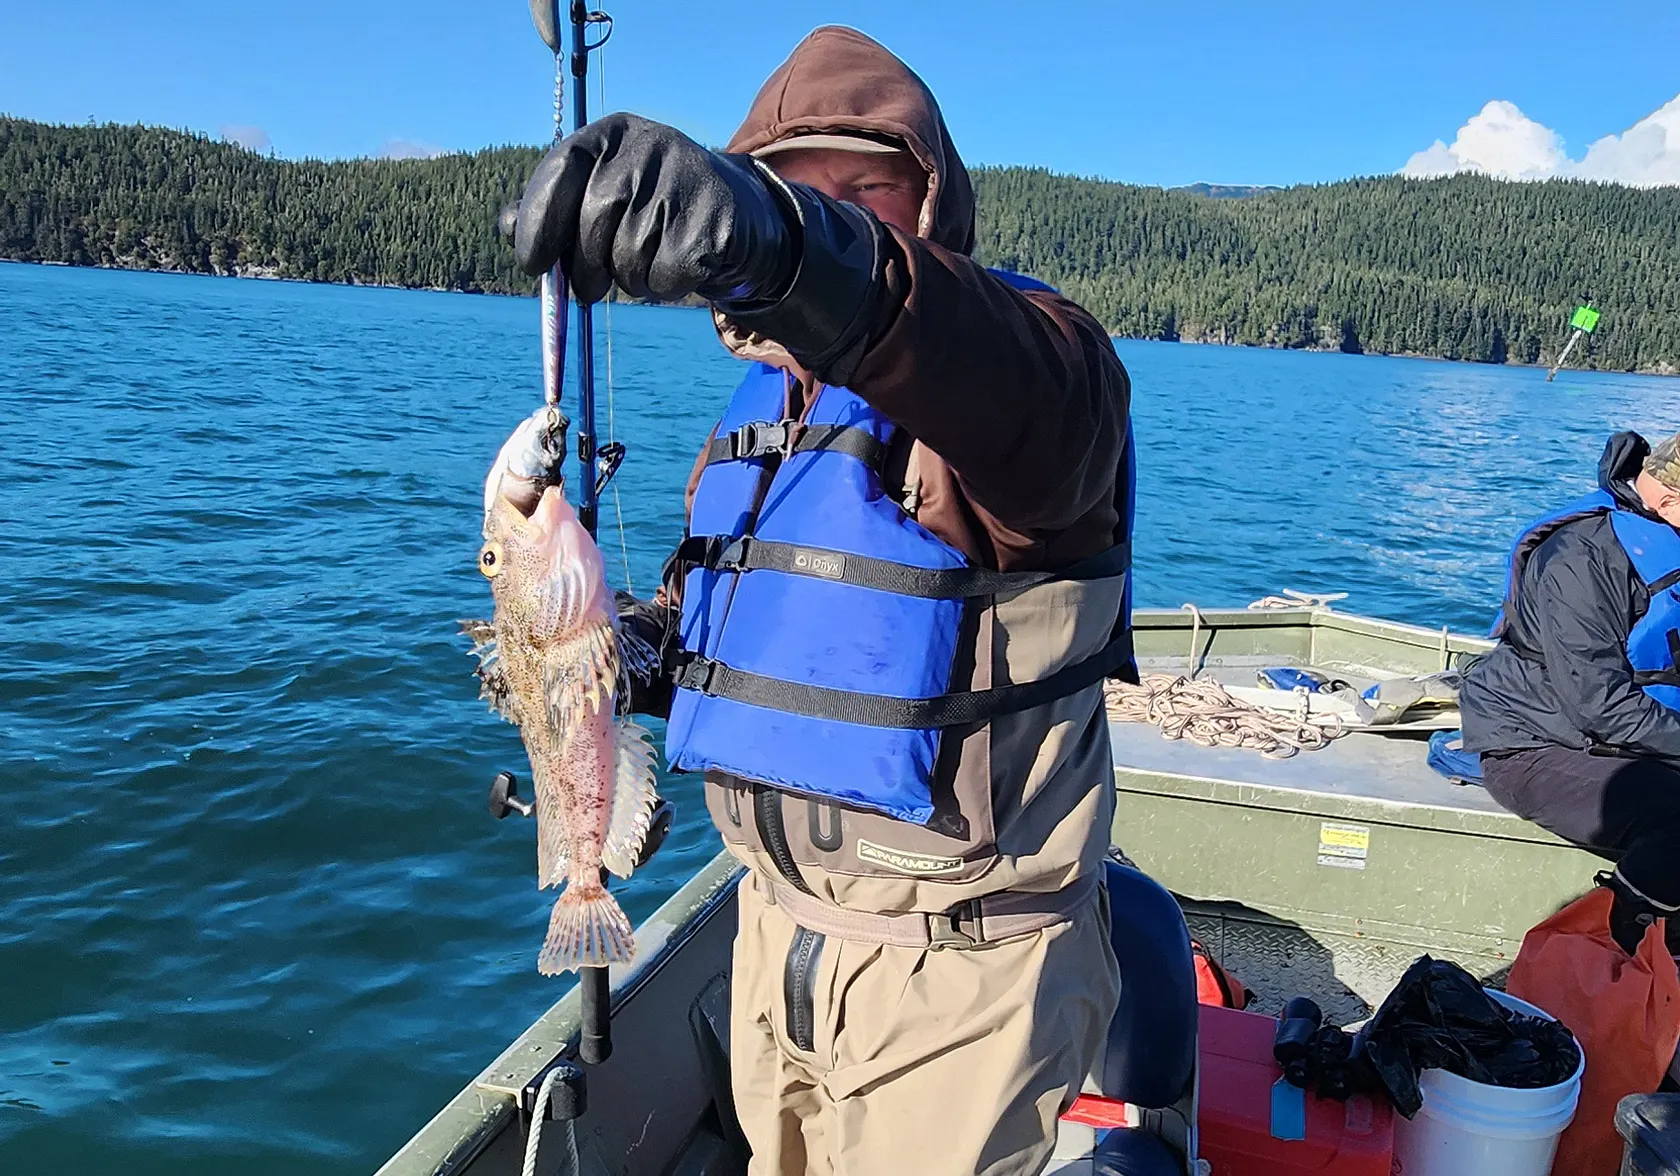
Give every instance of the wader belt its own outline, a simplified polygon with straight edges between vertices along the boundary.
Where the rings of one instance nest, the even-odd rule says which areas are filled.
[[[795,419],[776,422],[750,422],[714,438],[707,447],[705,465],[711,465],[722,461],[753,459],[774,455],[781,457],[817,450],[849,454],[872,468],[879,469],[885,453],[884,447],[872,434],[861,428],[836,424],[804,425]]]
[[[751,878],[762,894],[799,926],[826,936],[863,943],[922,949],[970,948],[1038,931],[1069,921],[1096,896],[1099,875],[1092,873],[1054,893],[1004,892],[965,902],[945,912],[870,913],[847,910],[799,890],[785,882],[753,870]]]
[[[735,573],[765,570],[838,582],[907,596],[932,599],[965,599],[1019,591],[1053,582],[1105,579],[1124,575],[1130,564],[1130,545],[1120,544],[1061,569],[1025,572],[1002,572],[970,567],[929,569],[872,557],[751,537],[691,536],[680,542],[673,559],[683,567]]]

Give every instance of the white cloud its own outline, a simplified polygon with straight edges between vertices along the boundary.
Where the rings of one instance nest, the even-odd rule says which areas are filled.
[[[1680,96],[1677,97],[1621,134],[1606,136],[1593,143],[1573,173],[1584,178],[1612,180],[1637,186],[1680,185]]]
[[[1399,174],[1416,178],[1430,178],[1454,174],[1467,166],[1438,138],[1430,148],[1413,154]]]
[[[248,150],[260,153],[272,150],[273,144],[267,132],[261,126],[233,124],[221,126],[220,133],[222,140],[244,147]]]
[[[1414,154],[1402,170],[1404,175],[1431,176],[1470,170],[1506,179],[1533,179],[1551,177],[1568,161],[1557,133],[1524,115],[1518,107],[1504,100],[1490,101],[1459,130],[1450,148],[1438,140],[1430,149]]]
[[[1450,146],[1438,140],[1426,150],[1415,153],[1400,171],[1404,176],[1427,177],[1472,172],[1504,179],[1526,180],[1570,177],[1606,181],[1636,186],[1680,184],[1680,100],[1679,96],[1619,135],[1608,135],[1593,143],[1579,162],[1569,159],[1562,139],[1555,131],[1527,117],[1512,102],[1492,100],[1459,130]]]
[[[387,140],[378,153],[378,159],[429,159],[436,158],[447,153],[446,149],[427,142],[397,137]]]

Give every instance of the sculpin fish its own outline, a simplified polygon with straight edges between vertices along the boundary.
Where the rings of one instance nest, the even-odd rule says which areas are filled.
[[[546,406],[522,423],[504,445],[487,479],[480,570],[489,579],[494,605],[492,620],[461,622],[478,656],[482,698],[518,727],[531,764],[538,831],[538,886],[566,886],[554,905],[538,965],[543,975],[628,960],[633,954],[633,931],[628,918],[602,884],[601,866],[624,878],[631,874],[649,827],[655,796],[654,753],[644,729],[616,712],[625,665],[612,592],[606,583],[601,552],[566,499],[559,470],[565,447],[565,422],[557,408]]]

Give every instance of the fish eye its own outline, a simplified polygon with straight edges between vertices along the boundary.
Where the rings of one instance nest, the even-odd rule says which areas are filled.
[[[504,560],[502,545],[497,542],[489,542],[482,548],[479,556],[478,567],[482,574],[489,578],[493,578],[501,572]]]

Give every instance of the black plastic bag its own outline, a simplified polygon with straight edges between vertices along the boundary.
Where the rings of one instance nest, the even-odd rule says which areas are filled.
[[[1567,1080],[1579,1065],[1580,1051],[1569,1031],[1556,1021],[1513,1013],[1489,997],[1475,979],[1459,965],[1423,956],[1414,962],[1371,1019],[1353,1036],[1331,1024],[1306,1035],[1311,1022],[1284,1021],[1279,1030],[1278,1057],[1291,1084],[1316,1090],[1318,1096],[1344,1100],[1354,1093],[1384,1093],[1403,1116],[1413,1118],[1423,1103],[1418,1078],[1424,1069],[1441,1068],[1478,1082],[1513,1088],[1543,1087]],[[1288,1027],[1295,1028],[1291,1041],[1284,1041]]]
[[[1361,1069],[1367,1066],[1398,1111],[1410,1119],[1423,1104],[1417,1078],[1424,1069],[1440,1068],[1477,1082],[1512,1088],[1538,1088],[1568,1080],[1580,1063],[1580,1051],[1569,1031],[1556,1021],[1513,1013],[1487,995],[1475,978],[1458,965],[1423,955],[1411,966],[1375,1014],[1352,1039],[1349,1060]]]

